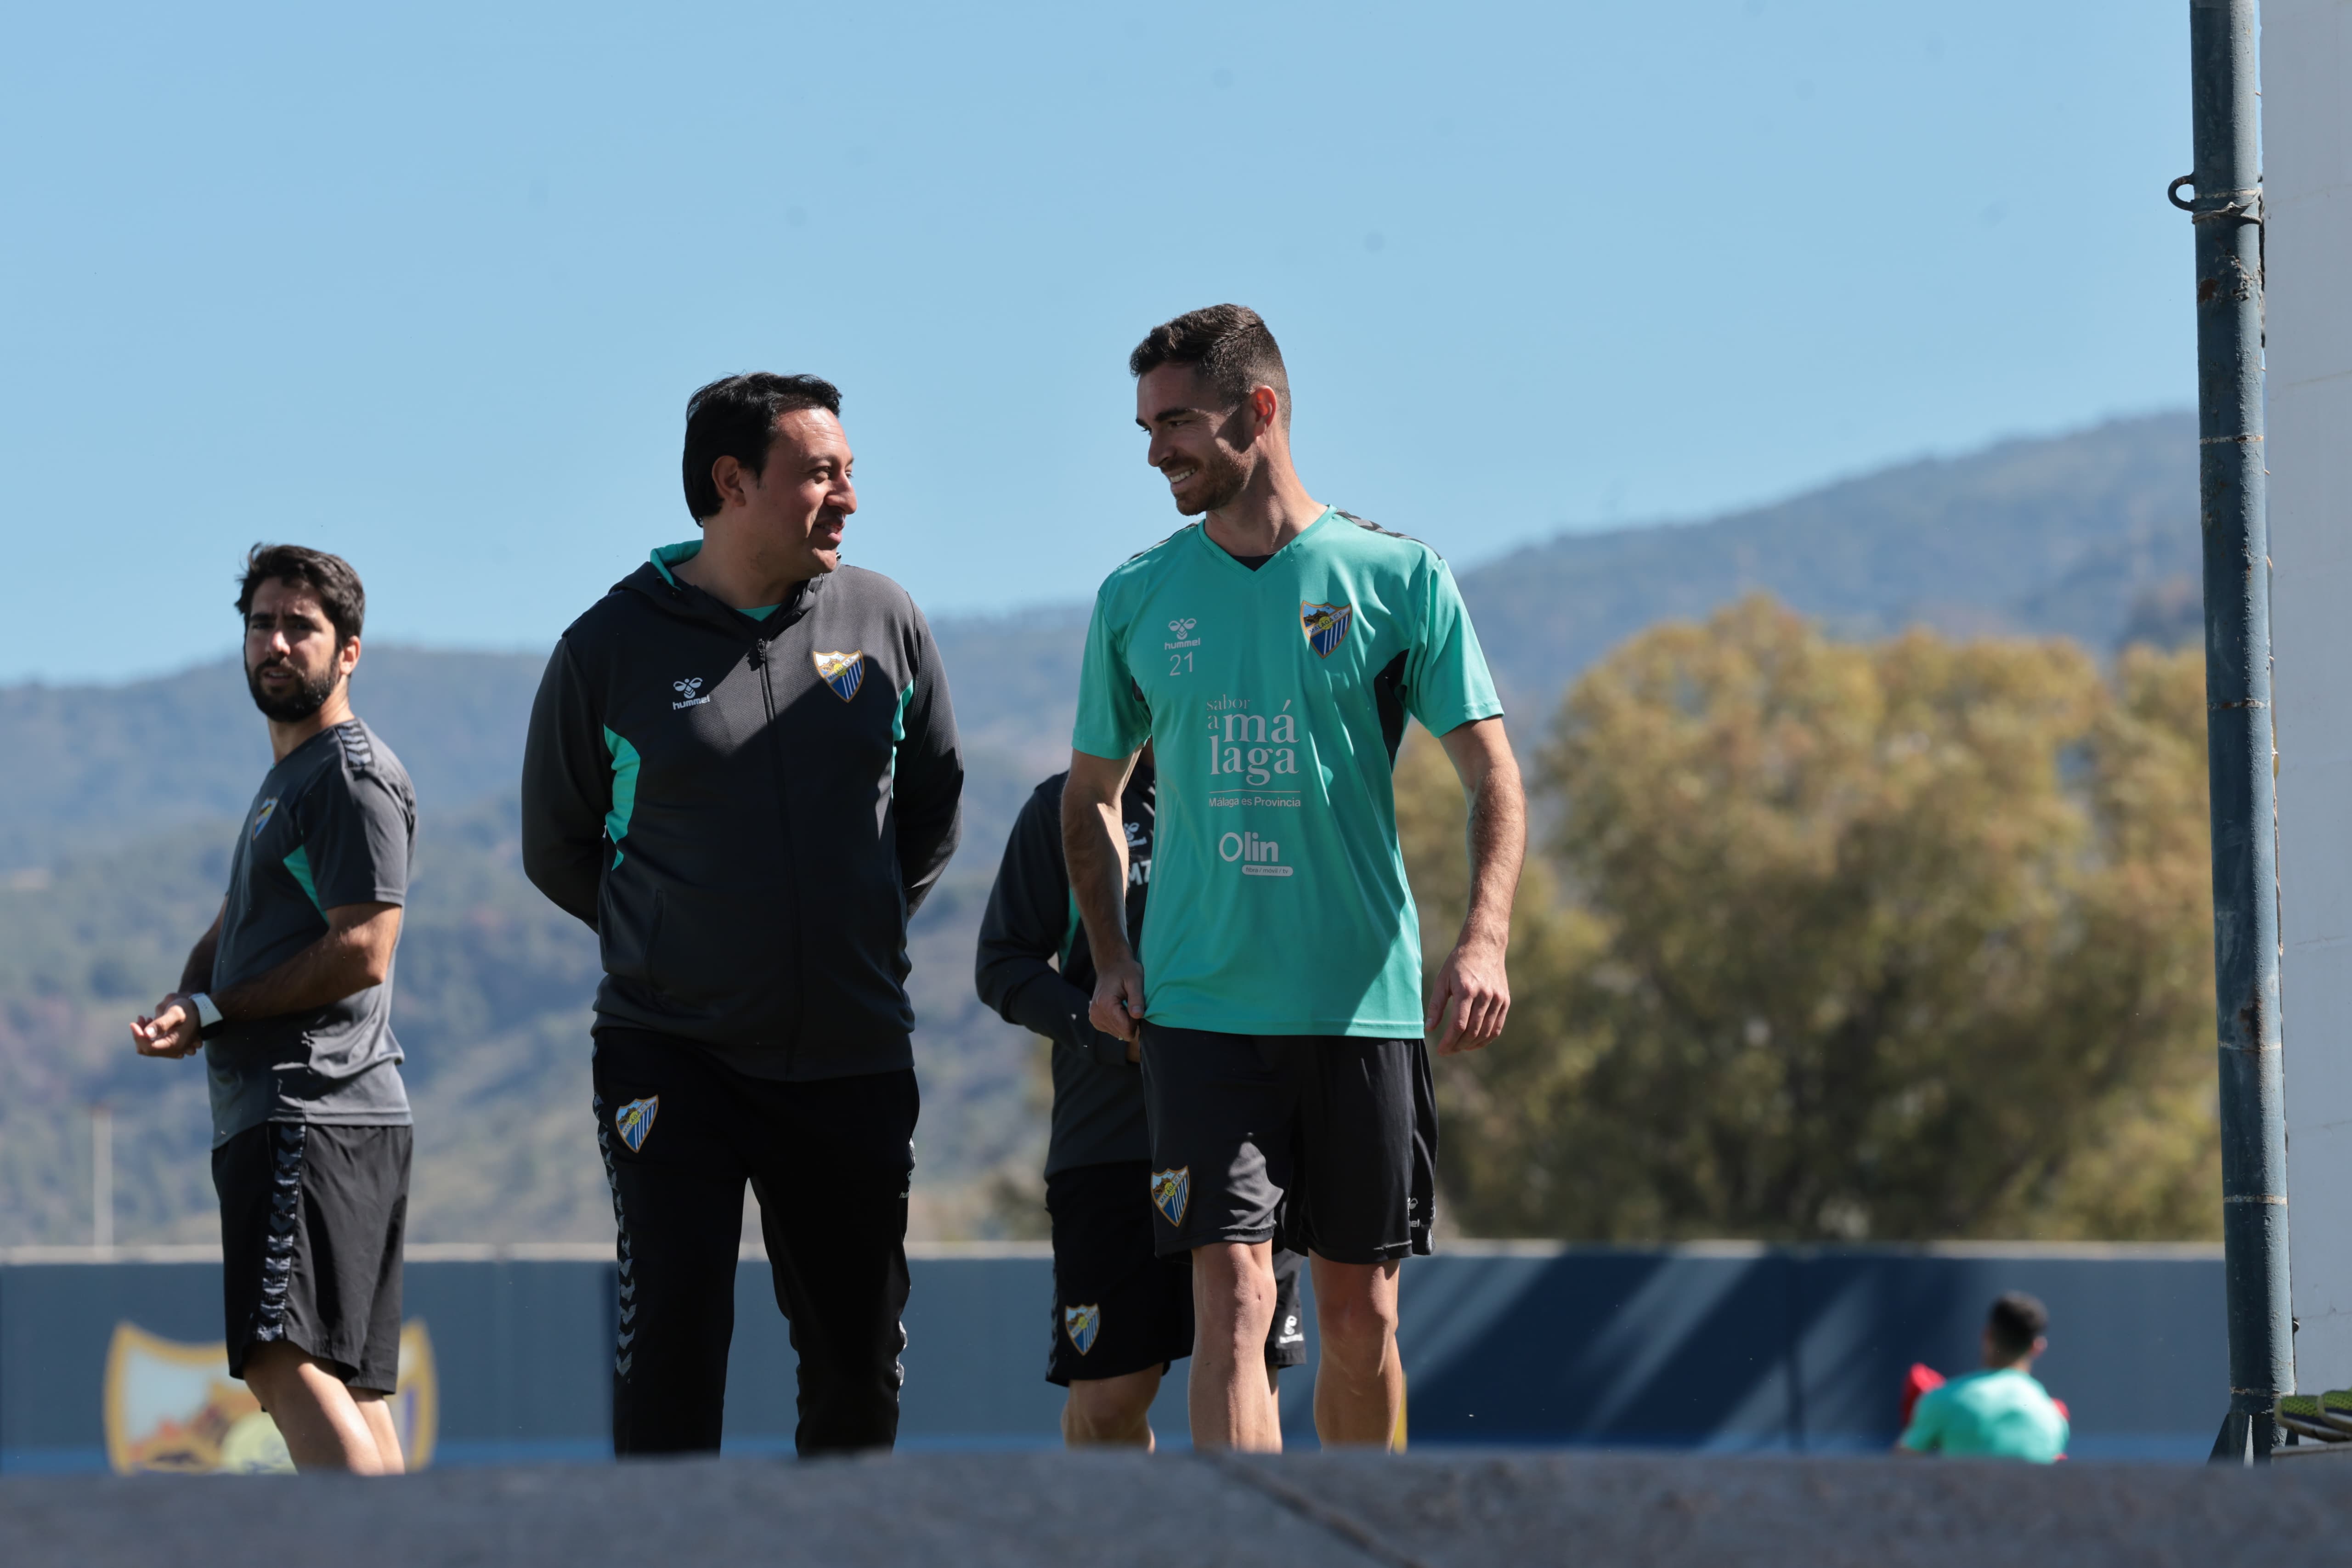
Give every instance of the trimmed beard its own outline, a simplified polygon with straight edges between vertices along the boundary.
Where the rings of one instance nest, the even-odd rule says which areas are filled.
[[[1228,506],[1240,497],[1248,483],[1248,473],[1243,465],[1229,458],[1220,452],[1213,452],[1202,460],[1201,479],[1211,487],[1204,493],[1204,499],[1190,503],[1179,503],[1180,515],[1196,516]]]
[[[247,668],[248,690],[256,706],[266,718],[278,722],[298,722],[315,715],[331,696],[340,675],[331,668],[325,676],[315,679],[304,677],[290,665],[284,667],[295,673],[299,683],[295,690],[282,698],[270,698],[259,684],[257,668]]]

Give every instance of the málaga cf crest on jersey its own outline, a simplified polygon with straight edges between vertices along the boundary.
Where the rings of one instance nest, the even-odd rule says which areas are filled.
[[[619,1108],[614,1118],[616,1130],[632,1152],[640,1152],[657,1114],[658,1096],[632,1100]]]
[[[1348,604],[1314,604],[1301,602],[1301,622],[1307,639],[1318,657],[1328,658],[1345,639],[1352,623],[1352,605]]]
[[[845,702],[854,699],[861,686],[866,672],[862,649],[847,653],[814,651],[812,656],[820,679]]]
[[[1189,1165],[1153,1173],[1150,1186],[1152,1201],[1157,1208],[1171,1226],[1180,1226],[1189,1204]]]
[[[1079,1354],[1084,1355],[1089,1352],[1098,1334],[1101,1322],[1101,1311],[1097,1304],[1066,1306],[1064,1310],[1066,1333]]]

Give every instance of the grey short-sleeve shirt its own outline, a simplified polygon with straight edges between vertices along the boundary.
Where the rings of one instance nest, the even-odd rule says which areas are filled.
[[[356,718],[315,735],[274,766],[260,785],[236,844],[211,984],[217,991],[266,973],[319,939],[329,928],[323,910],[353,903],[405,904],[416,823],[414,790],[401,763]],[[407,1125],[412,1118],[397,1064],[404,1058],[390,1025],[393,976],[320,1010],[228,1023],[205,1043],[215,1148],[247,1128],[272,1121],[336,1125]]]

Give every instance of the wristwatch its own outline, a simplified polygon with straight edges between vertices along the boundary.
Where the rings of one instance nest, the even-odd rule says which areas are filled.
[[[222,1027],[226,1020],[219,1009],[207,994],[199,993],[188,995],[185,1000],[195,1013],[199,1022],[199,1038],[210,1038]]]

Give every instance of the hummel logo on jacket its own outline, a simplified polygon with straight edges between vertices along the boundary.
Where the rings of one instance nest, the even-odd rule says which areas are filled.
[[[668,571],[694,547],[666,546],[569,627],[552,655],[533,708],[522,773],[521,844],[524,870],[546,896],[597,930],[605,975],[596,994],[597,1020],[693,1039],[751,1077],[796,1081],[888,1071],[911,1066],[906,921],[943,870],[958,839],[963,768],[940,656],[921,613],[894,581],[850,565],[810,581],[762,618],[730,608]]]

